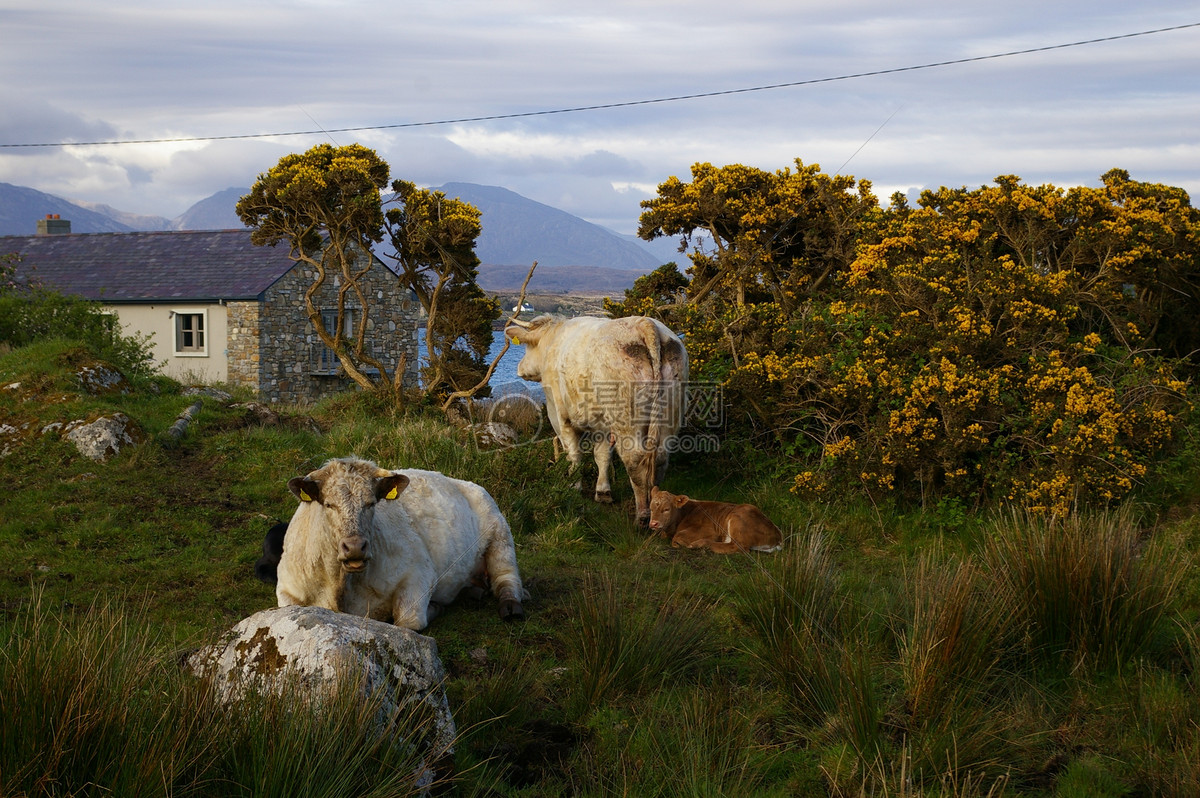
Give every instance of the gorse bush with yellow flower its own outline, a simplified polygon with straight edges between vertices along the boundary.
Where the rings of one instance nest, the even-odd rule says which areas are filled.
[[[878,207],[866,181],[826,176],[798,161],[796,171],[760,172],[742,167],[695,166],[693,184],[663,183],[659,198],[645,202],[641,234],[680,236],[693,245],[691,281],[674,294],[637,285],[609,313],[655,313],[685,335],[694,379],[721,382],[732,422],[771,433],[781,450],[796,457],[795,490],[815,494],[850,489],[926,502],[951,497],[974,505],[1006,499],[1042,512],[1062,513],[1081,503],[1113,503],[1130,494],[1174,442],[1190,408],[1188,380],[1200,340],[1200,216],[1181,189],[1133,182],[1120,169],[1104,174],[1101,188],[1032,187],[1008,175],[983,188],[926,190],[915,208],[897,194],[887,209]]]

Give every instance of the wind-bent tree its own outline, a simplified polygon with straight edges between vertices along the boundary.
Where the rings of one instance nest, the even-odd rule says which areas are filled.
[[[389,166],[372,150],[357,144],[342,147],[320,144],[301,154],[290,154],[259,177],[249,193],[240,199],[235,209],[244,224],[252,229],[252,243],[273,246],[282,241],[289,245],[289,257],[312,267],[316,276],[305,292],[305,311],[318,337],[338,358],[347,375],[363,388],[388,387],[398,391],[403,377],[403,358],[393,376],[365,347],[372,298],[361,286],[371,267],[371,246],[383,240],[383,214],[380,190],[387,185]],[[328,283],[336,283],[336,321],[332,330],[326,328],[316,297]],[[346,331],[351,306],[362,310],[354,315],[353,331]],[[367,371],[375,368],[380,376],[376,382]]]
[[[257,181],[249,194],[240,199],[236,209],[244,224],[253,229],[252,241],[263,246],[287,242],[292,259],[312,266],[315,277],[305,293],[305,311],[320,340],[336,354],[347,375],[364,388],[383,387],[399,395],[406,363],[401,359],[393,374],[366,347],[372,299],[362,284],[370,269],[372,247],[387,240],[396,252],[383,254],[399,263],[400,284],[415,294],[427,314],[428,365],[424,370],[425,392],[441,394],[475,385],[486,370],[483,361],[491,342],[491,322],[499,316],[499,303],[485,296],[476,283],[478,260],[473,250],[480,231],[480,212],[469,204],[400,180],[392,184],[394,195],[385,201],[381,195],[389,180],[389,166],[372,150],[357,144],[341,147],[321,144],[301,154],[287,155]],[[336,320],[331,329],[325,325],[318,300],[323,287],[337,286]]]
[[[486,296],[477,284],[479,260],[474,251],[475,242],[481,231],[480,211],[468,203],[446,196],[443,192],[420,189],[410,182],[397,179],[392,185],[396,206],[386,212],[385,225],[404,284],[413,290],[427,315],[426,338],[428,363],[423,374],[426,391],[440,395],[459,392],[476,385],[487,370],[486,357],[492,342],[492,323],[501,315],[498,301]]]

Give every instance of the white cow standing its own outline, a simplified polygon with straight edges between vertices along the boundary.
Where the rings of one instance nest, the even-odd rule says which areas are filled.
[[[357,458],[332,459],[308,475],[291,479],[287,485],[301,502],[288,525],[278,566],[276,594],[279,606],[310,605],[386,621],[415,630],[422,629],[463,590],[490,582],[502,619],[523,618],[523,593],[511,530],[492,497],[480,486],[435,472],[412,469],[391,471]]]
[[[598,472],[594,497],[598,502],[612,502],[609,472],[614,443],[631,479],[639,522],[649,523],[649,490],[660,481],[667,465],[671,446],[683,420],[688,368],[687,354],[681,339],[660,322],[648,317],[601,318],[585,317],[562,319],[544,314],[527,323],[516,322],[506,328],[507,335],[526,349],[516,371],[521,378],[543,384],[549,420],[574,469],[582,463],[584,444],[591,443]]]

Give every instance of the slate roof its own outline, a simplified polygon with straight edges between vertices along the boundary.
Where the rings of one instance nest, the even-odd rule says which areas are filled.
[[[0,236],[0,254],[19,252],[18,279],[34,279],[68,294],[111,303],[142,303],[176,301],[254,300],[295,265],[289,258],[286,242],[273,247],[252,245],[249,230],[224,230],[220,231],[175,231],[17,236]]]

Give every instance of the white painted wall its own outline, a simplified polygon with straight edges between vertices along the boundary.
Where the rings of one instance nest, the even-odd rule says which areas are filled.
[[[182,382],[189,383],[197,382],[206,384],[228,381],[227,344],[227,315],[225,306],[182,302],[178,303],[147,305],[133,304],[107,305],[106,309],[116,314],[126,335],[136,331],[143,334],[152,334],[151,347],[155,359],[162,367],[163,373]],[[177,313],[205,313],[205,346],[202,353],[180,353],[176,351],[175,317]]]

